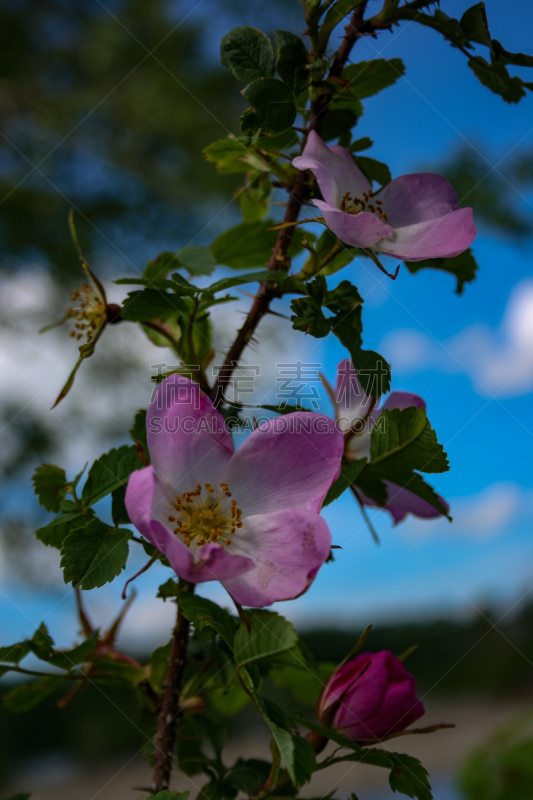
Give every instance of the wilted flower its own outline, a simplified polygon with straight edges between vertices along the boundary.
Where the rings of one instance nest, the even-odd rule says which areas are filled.
[[[339,239],[349,245],[373,250],[382,254],[408,261],[416,261],[432,258],[444,258],[456,256],[468,248],[476,236],[471,208],[458,208],[458,197],[452,186],[444,177],[431,173],[410,174],[395,179],[378,192],[374,193],[370,183],[357,166],[350,152],[341,146],[327,146],[315,132],[311,131],[302,155],[294,159],[293,163],[299,170],[309,169],[314,173],[324,200],[313,199],[313,203],[321,210],[327,225]]]
[[[153,465],[133,473],[127,486],[126,505],[130,518],[139,531],[166,556],[177,575],[193,583],[219,580],[236,601],[244,605],[259,607],[295,597],[305,591],[330,553],[331,537],[328,527],[319,514],[326,492],[339,475],[343,448],[343,437],[332,420],[318,414],[297,412],[265,422],[252,433],[235,453],[231,436],[223,418],[197,384],[174,373],[159,386],[147,415],[148,444]]]
[[[383,739],[406,729],[425,713],[424,706],[416,697],[416,681],[400,660],[389,651],[381,651],[377,653],[363,653],[338,668],[325,684],[317,704],[317,712],[322,725],[340,732],[352,740],[362,743]]]
[[[413,407],[426,409],[426,402],[419,396],[413,393],[392,391],[381,408],[375,407],[380,397],[374,398],[364,393],[355,369],[349,359],[345,359],[338,365],[336,392],[337,413],[345,430],[353,432],[347,439],[345,454],[346,458],[351,461],[365,457],[370,460],[371,434],[383,410],[402,409]],[[385,507],[397,524],[410,513],[417,517],[430,519],[439,517],[443,514],[427,501],[405,488],[397,485],[388,480],[383,480],[387,491],[387,501]],[[359,488],[354,487],[357,496],[365,506],[379,507],[378,503],[364,495]],[[445,510],[449,511],[449,505],[441,496],[437,495],[439,501]]]

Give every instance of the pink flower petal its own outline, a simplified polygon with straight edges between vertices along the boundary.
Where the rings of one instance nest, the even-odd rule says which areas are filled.
[[[419,518],[428,519],[439,518],[442,514],[435,507],[425,500],[407,489],[396,485],[389,481],[385,481],[388,494],[386,508],[392,516],[395,522],[398,523],[404,519],[410,513]],[[440,495],[436,495],[446,511],[449,511],[449,504]]]
[[[458,205],[458,198],[454,188],[446,178],[437,174],[429,173],[418,173],[401,176],[393,180],[376,195],[377,199],[382,201],[382,210],[388,216],[388,220],[394,228],[401,228],[444,216],[457,209]]]
[[[294,159],[292,163],[300,170],[310,169],[316,177],[319,187],[326,202],[333,207],[340,207],[344,195],[349,191],[353,197],[362,197],[363,192],[368,192],[371,185],[356,165],[354,159],[347,150],[338,146],[328,147],[315,131],[311,131],[302,155]]]
[[[426,410],[426,403],[424,399],[416,394],[406,392],[394,391],[391,392],[383,406],[384,409],[391,410],[395,408],[402,410],[408,407],[414,406],[418,409],[422,408]]]
[[[130,477],[127,486],[125,496],[125,504],[130,520],[140,533],[149,541],[154,544],[151,531],[152,509],[155,490],[155,477],[151,466],[148,466],[143,469],[133,472]]]
[[[255,514],[264,514],[282,509],[304,509],[319,512],[326,493],[340,473],[344,443],[343,436],[330,418],[312,412],[295,412],[264,422],[245,440],[232,457],[220,480],[228,484],[234,498],[245,517]]]
[[[223,584],[232,597],[243,606],[263,607],[278,601],[291,599],[306,591],[319,569],[330,553],[331,535],[325,521],[312,511],[294,510],[281,510],[268,514],[262,514],[244,518],[243,528],[239,529],[233,537],[231,547],[234,552],[252,559],[255,564],[255,569],[231,580],[224,580]]]
[[[365,394],[360,383],[357,372],[349,359],[344,359],[338,364],[335,392],[336,405],[338,410],[339,416],[353,420],[364,419],[370,408],[375,402],[374,398]]]
[[[409,724],[424,715],[424,708],[421,702],[417,700],[412,691],[412,680],[407,680],[401,683],[389,684],[381,706],[376,715],[365,720],[367,730],[366,735],[359,738],[368,740],[381,739],[397,731],[404,730]]]
[[[475,238],[476,232],[471,208],[462,208],[443,216],[418,223],[396,228],[393,236],[378,243],[374,248],[377,252],[407,261],[418,261],[430,258],[449,258],[460,254],[470,246]]]
[[[186,546],[180,538],[159,521],[152,521],[151,525],[153,542],[165,555],[178,576],[192,583],[200,583],[215,580],[221,581],[233,579],[254,569],[254,563],[251,559],[230,552],[214,543],[209,543],[194,551]]]
[[[362,675],[357,679],[346,693],[336,713],[331,726],[337,729],[342,729],[351,738],[361,738],[351,735],[355,728],[363,738],[369,738],[369,731],[365,724],[366,720],[374,715],[379,711],[388,687],[388,675],[386,667],[387,654],[386,650],[372,656],[370,665]],[[360,654],[360,658],[366,654]]]
[[[348,245],[362,248],[372,246],[390,236],[394,235],[394,229],[389,225],[381,221],[377,215],[369,212],[361,212],[357,214],[350,214],[320,200],[314,199],[313,204],[321,210],[328,228],[340,239]]]
[[[213,406],[209,399],[194,382],[178,374],[172,374],[160,385],[148,410],[147,419],[148,444],[155,473],[159,479],[177,494],[193,490],[198,482],[203,485],[206,481],[218,487],[221,473],[229,461],[234,449],[232,439],[222,416]]]

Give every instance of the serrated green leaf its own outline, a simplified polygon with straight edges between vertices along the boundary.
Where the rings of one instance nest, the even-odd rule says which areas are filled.
[[[206,246],[188,246],[179,251],[179,257],[183,265],[190,275],[211,275],[214,270],[216,265],[213,257],[210,248]]]
[[[73,667],[86,661],[91,654],[93,654],[98,644],[98,639],[99,631],[95,629],[85,640],[75,647],[69,650],[53,652],[46,660],[49,663],[58,668],[69,670]]]
[[[41,678],[30,683],[15,687],[5,695],[3,699],[4,707],[12,713],[23,713],[30,710],[42,702],[62,685],[64,684],[64,678],[61,676],[49,676],[51,677]]]
[[[363,111],[362,105],[358,99],[354,98],[349,103],[349,108],[342,104],[344,107],[337,107],[338,103],[330,104],[329,110],[324,119],[321,131],[321,138],[327,142],[340,137],[348,131],[350,131],[357,123],[358,117],[362,115]]]
[[[17,664],[30,652],[31,648],[30,642],[26,640],[9,646],[0,647],[0,663],[13,663]]]
[[[219,172],[228,174],[233,173],[247,173],[250,169],[250,165],[242,160],[249,152],[245,143],[247,139],[236,137],[229,137],[217,141],[204,148],[203,153],[207,161],[215,163]]]
[[[318,50],[322,51],[327,48],[330,35],[334,29],[347,15],[351,13],[356,6],[362,1],[360,0],[336,0],[327,12],[320,29],[317,46]]]
[[[342,77],[350,82],[352,91],[358,98],[366,98],[374,95],[393,84],[405,74],[405,67],[401,59],[394,58],[390,60],[380,59],[358,62],[347,67],[343,70]]]
[[[164,280],[171,271],[175,270],[181,266],[180,258],[178,257],[176,253],[164,251],[155,259],[150,261],[145,268],[142,277],[150,282],[153,281]]]
[[[420,435],[425,427],[427,419],[425,409],[412,406],[401,410],[396,408],[389,410],[384,408],[380,416],[380,423],[374,427],[371,437],[371,448],[370,461],[374,464],[382,459],[390,457],[412,444]]]
[[[355,159],[357,165],[361,171],[370,182],[377,182],[383,187],[391,181],[391,173],[389,167],[384,163],[368,157],[362,156],[356,156]]]
[[[147,413],[145,409],[141,409],[136,412],[133,425],[129,432],[132,439],[135,442],[139,441],[141,444],[149,461],[150,461],[150,457],[147,439],[146,420]]]
[[[255,687],[251,686],[249,689],[254,698],[255,705],[262,714],[276,744],[283,760],[290,778],[293,784],[297,786],[297,781],[294,762],[295,749],[294,744],[294,738],[289,731],[279,726],[271,719],[270,715],[275,705],[272,703],[266,704],[265,699],[261,697]]]
[[[372,140],[368,137],[363,137],[357,140],[356,140],[350,144],[348,148],[351,153],[355,153],[363,151],[371,148],[374,144]]]
[[[513,53],[505,50],[499,41],[493,39],[492,43],[494,55],[494,59],[497,63],[501,63],[505,65],[513,65],[525,67],[533,67],[533,56],[528,55],[521,53]]]
[[[259,282],[266,281],[279,282],[287,279],[287,272],[279,270],[265,270],[252,273],[246,273],[238,276],[226,278],[220,280],[208,287],[207,291],[213,294],[220,291],[224,291],[233,287],[253,282]]]
[[[95,677],[95,680],[101,681],[108,685],[110,680],[122,683],[126,683],[136,685],[146,679],[145,671],[140,665],[119,659],[115,658],[111,655],[107,655],[91,659],[94,669],[99,677]]]
[[[47,525],[37,530],[35,533],[36,538],[44,544],[53,547],[57,549],[61,549],[64,539],[77,525],[88,518],[78,509],[76,512],[62,513],[57,516]]]
[[[91,506],[113,491],[126,483],[131,473],[141,466],[135,446],[124,445],[119,448],[111,450],[94,462],[89,471],[87,479],[82,492],[82,502],[85,507]]]
[[[175,294],[166,293],[153,288],[148,288],[142,291],[138,291],[130,292],[124,303],[121,314],[122,320],[133,322],[140,322],[158,319],[164,320],[178,312],[185,312],[187,307],[183,299]]]
[[[460,20],[460,25],[469,41],[478,43],[487,46],[492,52],[492,44],[489,30],[485,4],[484,2],[480,2],[466,10]]]
[[[268,78],[272,76],[274,68],[274,52],[270,41],[266,35],[257,29],[246,26],[234,28],[222,38],[220,48],[220,60],[223,66],[233,73],[238,80],[247,83],[264,77]]]
[[[436,258],[415,262],[404,262],[409,272],[415,274],[420,270],[428,268],[435,269],[447,272],[453,275],[456,279],[456,294],[460,295],[463,293],[465,284],[474,281],[478,270],[478,266],[475,258],[470,248],[457,256],[452,258],[440,259]]]
[[[167,599],[176,597],[180,594],[179,589],[177,582],[173,579],[169,578],[166,582],[160,585],[156,596],[164,601]],[[151,556],[158,551],[151,545],[152,549]]]
[[[472,70],[481,83],[495,93],[500,95],[507,103],[518,103],[526,94],[523,81],[517,77],[511,77],[507,69],[502,63],[498,61],[491,65],[484,59],[478,56],[469,60],[468,65]]]
[[[34,487],[34,492],[37,496],[40,504],[48,511],[56,513],[60,510],[60,504],[67,492],[67,480],[65,471],[58,466],[51,464],[45,464],[36,468],[32,480]]]
[[[32,651],[39,659],[47,661],[52,654],[54,642],[48,631],[47,625],[43,622],[35,632],[30,641],[30,644]]]
[[[61,566],[64,571],[64,577],[65,583],[72,582],[74,587],[80,586],[86,590],[97,588],[113,580],[125,567],[128,555],[128,542],[132,535],[131,531],[127,530],[111,528],[97,519],[92,519],[85,526],[74,531],[66,537],[61,552]]]
[[[257,759],[251,759],[247,760],[239,759],[226,777],[226,781],[240,791],[249,796],[253,796],[257,795],[265,783],[270,773],[271,763]]]
[[[279,75],[293,93],[297,95],[304,91],[310,85],[310,73],[307,68],[309,60],[309,54],[305,45],[301,38],[292,32],[283,30],[275,30],[276,47],[278,54],[276,67]]]
[[[197,629],[201,630],[207,625],[217,632],[227,645],[231,648],[233,647],[233,638],[238,626],[238,621],[227,612],[215,603],[207,599],[188,593],[182,592],[179,597],[179,604],[183,614]]]
[[[351,462],[347,464],[342,468],[340,476],[330,488],[323,502],[323,507],[325,507],[340,497],[353,483],[367,462],[367,458],[363,458]]]
[[[308,706],[314,707],[317,701],[324,684],[337,666],[331,662],[326,664],[320,664],[318,668],[318,673],[306,668],[299,666],[288,666],[284,665],[276,667],[268,673],[277,687],[289,689],[298,701]]]
[[[221,234],[211,245],[212,252],[217,264],[223,265],[236,269],[244,269],[267,266],[278,237],[278,231],[268,229],[276,224],[274,220],[266,219],[259,222],[249,223],[242,223]],[[303,247],[302,240],[304,233],[296,231],[287,255],[292,257],[301,251]]]
[[[297,113],[292,92],[282,81],[272,78],[262,78],[255,80],[241,92],[253,109],[255,116],[255,123],[262,133],[268,136],[274,136],[282,133],[293,125]]]
[[[235,660],[238,667],[242,667],[257,661],[271,657],[276,654],[290,649],[297,643],[298,637],[291,624],[277,613],[263,610],[247,612],[249,616],[251,628],[249,632],[244,622],[241,624],[235,636],[234,650]]]
[[[416,798],[419,800],[432,800],[433,796],[428,779],[428,772],[416,758],[404,754],[390,753],[389,756],[392,763],[392,768],[389,777],[389,782],[391,787],[394,792],[399,792],[412,798]]]
[[[166,676],[168,670],[168,666],[172,644],[170,640],[168,643],[155,649],[152,653],[150,659],[150,675],[149,682],[156,691],[160,691]]]
[[[113,522],[116,527],[123,525],[127,525],[131,524],[131,521],[125,505],[126,484],[111,492],[112,503],[111,506],[111,513]]]
[[[294,763],[295,783],[299,787],[310,781],[317,764],[316,759],[316,755],[311,745],[304,737],[298,736],[293,736],[294,752]]]

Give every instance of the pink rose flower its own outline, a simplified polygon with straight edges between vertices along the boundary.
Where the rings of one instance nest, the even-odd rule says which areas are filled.
[[[418,261],[430,258],[446,258],[458,255],[469,247],[476,235],[471,208],[458,208],[458,197],[452,186],[444,177],[431,173],[410,174],[396,178],[377,193],[373,192],[370,183],[357,166],[350,152],[339,145],[327,146],[315,132],[311,131],[302,155],[291,162],[300,170],[310,169],[315,176],[324,199],[312,201],[321,211],[330,230],[345,244],[362,248],[370,248],[379,253],[407,261]]]
[[[267,421],[258,427],[235,452],[232,438],[222,415],[194,382],[174,373],[159,386],[147,414],[148,443],[153,465],[132,473],[128,483],[125,501],[131,521],[143,536],[165,555],[178,576],[195,584],[218,579],[235,600],[244,606],[263,607],[277,601],[291,599],[306,591],[330,553],[331,533],[319,514],[323,500],[329,488],[339,475],[343,450],[343,435],[328,417],[307,412],[296,412]]]
[[[363,743],[384,739],[391,735],[405,730],[425,713],[424,706],[416,697],[416,682],[400,660],[389,651],[381,651],[377,653],[363,653],[338,668],[325,684],[317,704],[317,713],[324,726],[338,731],[356,742]]]
[[[351,461],[365,457],[370,460],[371,433],[384,409],[403,409],[411,406],[426,409],[426,404],[423,398],[413,393],[392,391],[381,408],[376,408],[377,399],[365,394],[358,379],[357,372],[348,358],[339,363],[337,371],[336,396],[337,412],[344,429],[361,428],[359,432],[349,438],[345,453],[346,458]],[[434,506],[414,493],[387,480],[383,480],[387,490],[387,500],[385,508],[391,515],[396,524],[404,520],[408,513],[420,518],[432,519],[443,515]],[[358,488],[354,487],[358,497],[363,504],[372,507],[381,507],[373,500],[365,496]],[[450,505],[438,494],[437,497],[447,512]]]

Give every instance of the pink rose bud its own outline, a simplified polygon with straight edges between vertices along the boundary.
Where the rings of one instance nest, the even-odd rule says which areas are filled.
[[[322,725],[336,730],[354,741],[362,743],[384,739],[393,734],[404,730],[423,715],[425,711],[421,701],[416,699],[416,682],[400,660],[389,651],[381,651],[377,653],[363,653],[338,668],[324,686],[317,704],[317,712]]]

